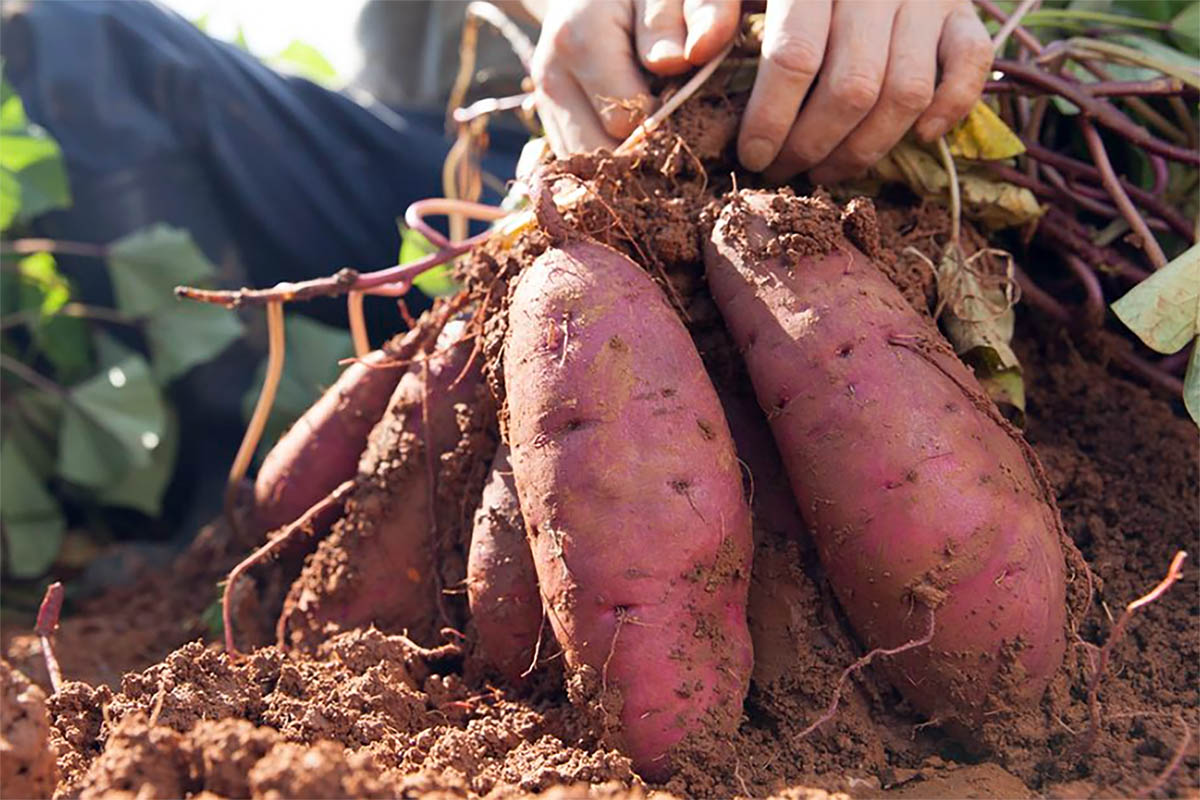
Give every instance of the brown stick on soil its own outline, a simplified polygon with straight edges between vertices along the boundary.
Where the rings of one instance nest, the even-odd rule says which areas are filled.
[[[280,533],[233,568],[226,580],[222,598],[222,616],[226,652],[232,656],[238,654],[233,635],[231,602],[233,587],[237,580],[252,567],[277,550],[299,532],[304,531],[311,521],[333,506],[342,503],[356,484],[354,478],[344,482],[328,495],[312,506],[297,519],[284,528]]]
[[[924,636],[909,641],[895,648],[888,649],[878,648],[869,652],[847,667],[841,674],[835,686],[834,694],[831,702],[827,709],[811,724],[798,734],[797,739],[803,739],[833,717],[838,707],[843,686],[851,674],[870,664],[873,659],[878,656],[892,656],[930,643],[935,633],[935,617],[933,609],[930,609],[928,630]]]
[[[39,637],[43,655],[53,691],[57,693],[61,688],[62,682],[61,670],[53,650],[53,636],[57,629],[64,596],[64,591],[61,582],[54,582],[47,587],[39,609],[35,626],[35,632]]]
[[[1166,577],[1149,592],[1141,597],[1129,603],[1113,627],[1108,639],[1100,649],[1095,670],[1088,688],[1089,726],[1079,747],[1079,753],[1088,753],[1098,734],[1101,717],[1098,696],[1099,686],[1105,672],[1113,649],[1123,639],[1126,627],[1133,615],[1138,609],[1155,601],[1171,587],[1182,575],[1182,565],[1187,556],[1186,551],[1178,551],[1171,561]]]

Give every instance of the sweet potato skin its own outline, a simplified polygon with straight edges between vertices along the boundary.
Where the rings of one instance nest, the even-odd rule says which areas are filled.
[[[511,299],[504,363],[513,469],[547,614],[565,656],[571,699],[597,713],[642,775],[655,780],[670,774],[672,749],[686,736],[728,735],[737,725],[753,659],[746,621],[746,598],[752,541],[738,464],[721,407],[691,339],[663,295],[643,271],[623,255],[598,243],[574,240],[547,251],[523,272]]]
[[[382,367],[392,358],[382,349],[372,352],[346,368],[335,383],[283,434],[264,459],[254,485],[255,520],[263,531],[272,531],[295,520],[340,484],[353,476],[370,431],[379,420],[404,370],[402,366]],[[327,527],[332,520],[325,520],[319,527]]]
[[[543,617],[536,572],[528,543],[512,473],[508,448],[502,445],[494,458],[474,520],[467,566],[467,589],[469,608],[479,637],[479,650],[484,662],[513,682],[518,682],[529,667],[539,638]]]
[[[803,251],[793,263],[770,242],[794,231],[767,224],[773,213],[803,211],[805,203],[829,227],[829,207],[812,198],[772,199],[745,191],[724,207],[704,253],[710,289],[745,362],[780,449],[794,493],[835,592],[858,636],[867,647],[894,647],[927,634],[933,614],[933,641],[879,663],[889,679],[919,710],[935,719],[975,724],[992,708],[1036,701],[1060,665],[1065,647],[1065,580],[1057,510],[1035,457],[987,403],[973,378],[927,319],[916,313],[870,260],[839,235],[824,244],[813,230],[792,243]]]
[[[447,323],[438,339],[437,350],[412,365],[400,380],[382,417],[371,433],[358,470],[358,488],[346,504],[346,512],[307,563],[286,599],[281,624],[283,639],[309,650],[333,633],[372,624],[386,631],[406,631],[421,644],[435,644],[440,626],[462,622],[445,616],[437,572],[453,523],[438,511],[450,511],[450,503],[441,503],[429,481],[440,477],[443,457],[460,441],[460,411],[480,406],[478,395],[483,392],[478,361],[470,362],[471,341],[456,342],[462,334],[463,322],[455,320]]]

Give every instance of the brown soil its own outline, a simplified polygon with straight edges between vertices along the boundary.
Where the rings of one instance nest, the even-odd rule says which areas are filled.
[[[817,800],[841,792],[856,797],[1111,796],[1200,796],[1198,569],[1189,561],[1183,579],[1160,600],[1141,610],[1114,654],[1100,692],[1101,722],[1089,747],[1087,690],[1096,652],[1124,605],[1160,581],[1175,550],[1196,551],[1199,489],[1196,429],[1160,397],[1109,372],[1102,349],[1022,312],[1017,341],[1028,379],[1028,438],[1047,468],[1069,534],[1097,574],[1095,600],[1041,709],[1014,722],[999,750],[969,753],[935,725],[926,725],[869,667],[846,680],[831,720],[801,735],[829,707],[843,669],[861,655],[837,609],[811,548],[772,488],[780,476],[770,457],[753,464],[757,531],[749,615],[758,659],[737,733],[691,757],[665,786],[645,786],[620,754],[607,749],[571,705],[554,670],[543,666],[521,690],[490,677],[474,655],[470,633],[433,650],[373,629],[342,632],[306,653],[264,648],[236,659],[225,655],[201,621],[219,578],[246,549],[218,525],[206,530],[173,568],[91,603],[65,620],[58,638],[59,657],[70,683],[45,703],[59,776],[56,795],[323,797],[345,796],[640,797],[657,790],[680,796],[771,796]],[[579,160],[559,168],[587,180],[593,191],[567,216],[569,223],[637,256],[664,287],[685,320],[729,410],[745,378],[697,272],[697,220],[712,195],[723,143],[683,144],[666,136],[639,157]],[[842,220],[856,244],[878,253],[913,305],[929,307],[933,278],[915,257],[886,255],[936,240],[943,230],[925,209],[883,207],[873,216],[859,209]],[[472,292],[500,307],[521,259],[546,247],[539,234],[519,241],[518,252],[482,254],[467,267]],[[265,576],[239,606],[239,636],[271,638]],[[10,661],[45,686],[36,638],[16,635],[5,645]],[[483,327],[483,362],[494,366],[503,333],[502,315],[488,314]],[[23,711],[36,718],[41,700],[25,690]],[[13,717],[6,687],[3,710],[5,738]],[[701,112],[715,115],[722,101],[709,99]]]

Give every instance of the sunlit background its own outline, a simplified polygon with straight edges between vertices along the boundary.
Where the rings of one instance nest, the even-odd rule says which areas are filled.
[[[365,0],[159,0],[166,6],[199,25],[213,37],[230,42],[241,40],[252,53],[267,58],[280,54],[294,42],[301,42],[315,48],[329,63],[339,80],[347,80],[355,74],[361,61],[354,37],[354,25]]]

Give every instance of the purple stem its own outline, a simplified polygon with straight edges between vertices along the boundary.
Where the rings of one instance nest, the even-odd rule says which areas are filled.
[[[1080,84],[1052,74],[1031,65],[1026,65],[1014,60],[996,59],[992,67],[1017,80],[1033,85],[1069,100],[1081,109],[1083,120],[1094,120],[1148,151],[1185,164],[1200,166],[1200,154],[1193,149],[1172,144],[1155,136],[1142,126],[1136,124],[1112,104],[1100,98],[1093,97],[1081,88]]]
[[[1149,154],[1149,158],[1154,174],[1154,182],[1150,192],[1154,197],[1162,198],[1168,185],[1169,176],[1168,167],[1165,159],[1159,155]]]
[[[1093,268],[1103,272],[1102,265],[1106,265],[1117,274],[1135,283],[1149,277],[1149,272],[1118,253],[1112,247],[1100,247],[1092,242],[1085,227],[1069,215],[1054,206],[1050,206],[1038,226],[1038,234],[1057,248],[1074,253]]]
[[[1089,327],[1097,328],[1104,324],[1106,310],[1102,287],[1095,273],[1077,256],[1072,253],[1067,253],[1065,259],[1069,268],[1083,285],[1086,293],[1086,298],[1084,313],[1084,319]]]
[[[1127,181],[1121,179],[1120,183],[1130,196],[1152,213],[1161,218],[1179,235],[1190,243],[1196,242],[1196,233],[1192,223],[1181,213],[1153,194],[1131,184]],[[1044,147],[1030,139],[1022,137],[1028,156],[1039,161],[1055,167],[1071,175],[1082,177],[1094,182],[1101,180],[1100,171],[1094,166]]]
[[[1144,218],[1137,210],[1121,184],[1112,166],[1107,152],[1099,133],[1089,118],[1080,119],[1081,128],[1095,164],[1099,170],[1103,185],[1139,240],[1142,249],[1156,269],[1166,266],[1167,259],[1155,236],[1151,232]]]
[[[1143,81],[1122,81],[1116,80],[1098,81],[1080,84],[1080,89],[1093,97],[1163,96],[1168,97],[1194,94],[1194,90],[1171,78],[1162,78]],[[984,89],[986,93],[1044,96],[1046,92],[1035,86],[1004,80],[993,80],[986,83]]]

